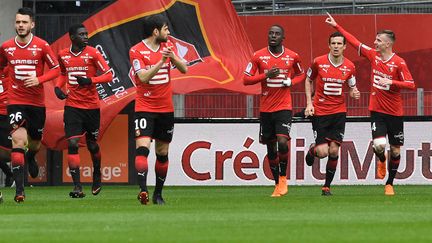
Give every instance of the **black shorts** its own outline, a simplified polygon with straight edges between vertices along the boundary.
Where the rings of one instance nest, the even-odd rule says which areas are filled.
[[[163,113],[147,112],[135,112],[135,118],[134,122],[135,126],[135,138],[137,139],[141,137],[147,137],[169,143],[172,141],[174,128],[174,113],[172,112]]]
[[[9,124],[9,120],[7,115],[0,115],[0,148],[4,149],[9,150],[12,148],[12,142],[10,132],[11,134],[11,128]]]
[[[342,113],[338,113],[329,115],[317,116],[313,116],[312,123],[313,133],[314,131],[315,142],[317,145],[326,143],[335,142],[340,145],[342,142],[344,137],[346,118],[346,113],[344,112]]]
[[[403,116],[395,116],[378,112],[371,112],[371,125],[372,135],[373,139],[384,137],[384,138],[388,135],[389,144],[392,145],[399,145],[399,146],[404,144],[404,135]]]
[[[260,143],[266,144],[270,142],[276,141],[276,136],[282,136],[286,137],[290,139],[289,133],[290,133],[292,117],[292,111],[288,110],[280,110],[282,111],[270,112],[260,112]]]
[[[26,128],[29,137],[34,140],[41,140],[46,117],[46,111],[45,107],[41,107],[29,105],[8,105],[7,108],[9,119],[9,123],[13,130],[17,130],[20,126]]]
[[[76,137],[82,137],[85,133],[87,141],[88,140],[96,141],[98,137],[99,133],[100,121],[100,109],[83,109],[67,106],[65,106],[64,111],[64,125],[66,137],[68,139]]]

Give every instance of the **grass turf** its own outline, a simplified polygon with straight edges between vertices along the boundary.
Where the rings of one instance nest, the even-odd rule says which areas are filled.
[[[86,197],[82,199],[72,199],[67,196],[72,187],[35,187],[26,189],[27,200],[22,204],[17,204],[13,201],[14,189],[3,188],[4,203],[0,205],[0,242],[145,242],[270,242],[274,241],[305,242],[345,242],[349,241],[366,242],[370,241],[431,242],[432,213],[431,192],[430,186],[395,186],[396,196],[386,197],[383,192],[383,186],[332,186],[333,197],[322,197],[319,186],[290,186],[288,195],[280,198],[271,198],[272,187],[166,187],[164,191],[166,206],[142,205],[136,200],[137,186],[105,186],[98,196],[91,195],[90,186],[85,186]]]

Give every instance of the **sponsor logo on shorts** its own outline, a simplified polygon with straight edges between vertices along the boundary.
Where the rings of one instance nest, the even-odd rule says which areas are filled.
[[[92,131],[92,135],[96,138],[98,138],[99,133],[99,129],[95,130],[93,133]]]
[[[140,130],[138,129],[136,130],[135,131],[135,135],[136,137],[140,136]]]
[[[286,124],[282,124],[282,126],[287,128],[288,133],[290,133],[291,125],[292,124],[287,123]]]
[[[171,128],[171,129],[167,131],[167,134],[173,134],[174,127]]]
[[[394,136],[395,139],[397,139],[402,143],[404,140],[404,136],[403,132],[399,132],[399,134],[395,135]]]

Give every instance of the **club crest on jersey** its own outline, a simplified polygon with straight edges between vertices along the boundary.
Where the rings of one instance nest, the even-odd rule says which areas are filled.
[[[351,71],[351,69],[350,69],[345,66],[342,67],[338,69],[342,71],[342,75],[345,76],[346,74],[347,73]]]
[[[291,58],[291,57],[287,55],[286,57],[282,57],[281,60],[285,61],[285,64],[288,66],[291,61],[294,61],[294,58]]]
[[[394,62],[390,63],[388,63],[387,66],[389,67],[389,71],[392,72],[393,72],[394,68],[397,68],[397,65],[394,64]]]

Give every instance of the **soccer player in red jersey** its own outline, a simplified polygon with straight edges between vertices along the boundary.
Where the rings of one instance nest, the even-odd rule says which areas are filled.
[[[379,158],[378,167],[378,176],[383,179],[385,175],[386,158],[385,154],[386,140],[386,136],[388,136],[390,147],[389,175],[385,187],[385,195],[394,195],[393,183],[400,161],[400,147],[404,142],[403,119],[403,108],[401,90],[406,89],[415,90],[415,85],[412,76],[404,60],[393,52],[393,46],[396,38],[394,33],[390,30],[386,30],[378,31],[374,42],[375,50],[362,43],[336,23],[332,16],[328,13],[327,23],[343,34],[351,45],[358,49],[358,53],[368,59],[371,65],[371,89],[369,109],[371,113],[371,126],[372,132],[374,153]]]
[[[338,160],[339,148],[343,140],[345,129],[346,113],[346,109],[344,93],[344,86],[348,86],[350,96],[356,99],[360,99],[360,92],[356,89],[355,68],[353,63],[342,55],[346,47],[346,41],[343,35],[339,31],[330,35],[328,43],[330,51],[328,54],[315,58],[307,73],[305,85],[305,89],[307,104],[305,111],[305,115],[312,118],[312,123],[315,140],[315,144],[311,144],[309,151],[306,156],[306,161],[309,166],[313,164],[315,157],[322,158],[328,157],[326,168],[326,177],[324,186],[322,188],[322,195],[327,196],[332,195],[330,191],[330,185],[334,177]],[[315,82],[315,93],[313,103],[312,100],[312,85],[314,80]]]
[[[17,36],[3,43],[0,49],[0,69],[8,65],[9,75],[11,79],[11,85],[8,91],[8,101],[9,103],[7,107],[10,125],[12,126],[12,142],[11,159],[13,174],[16,185],[16,191],[15,202],[23,202],[25,197],[24,190],[24,161],[28,162],[30,175],[34,178],[37,177],[39,171],[35,157],[40,148],[41,141],[45,120],[45,109],[43,83],[56,78],[59,74],[59,71],[57,59],[47,42],[33,35],[31,31],[34,27],[34,14],[30,8],[20,8],[16,14],[15,27]],[[44,73],[44,65],[49,66],[49,71]],[[26,146],[28,150],[25,155]]]
[[[155,167],[156,179],[156,185],[152,200],[154,204],[160,205],[165,204],[162,194],[162,189],[166,178],[168,167],[168,153],[169,145],[172,140],[174,125],[174,109],[172,99],[172,91],[170,73],[173,64],[182,73],[187,73],[187,68],[186,63],[177,56],[177,50],[168,39],[169,32],[168,25],[168,21],[161,15],[153,15],[145,18],[144,25],[143,40],[130,49],[129,54],[137,90],[135,105],[135,128],[136,148],[135,167],[138,173],[138,183],[140,187],[140,192],[137,199],[143,204],[147,204],[149,199],[148,194],[147,183],[148,163],[147,159],[152,139],[155,139],[156,159]]]
[[[100,118],[99,97],[96,88],[96,84],[108,82],[112,80],[112,73],[108,65],[99,51],[88,45],[88,32],[84,25],[80,24],[76,24],[69,27],[69,35],[71,42],[71,46],[60,51],[58,57],[61,73],[54,91],[56,95],[59,99],[66,99],[64,111],[64,124],[66,137],[68,140],[68,163],[74,186],[73,191],[69,193],[70,197],[75,198],[81,198],[85,196],[82,190],[82,186],[80,182],[80,158],[78,152],[78,143],[81,137],[85,135],[87,147],[91,155],[93,166],[93,175],[92,194],[97,195],[101,190],[101,155],[99,146],[97,142],[100,124]],[[67,83],[67,95],[60,89]],[[99,70],[101,74],[100,76],[95,76]]]
[[[287,178],[286,174],[288,157],[288,142],[290,138],[289,133],[290,133],[292,116],[292,105],[290,87],[305,80],[305,74],[300,64],[301,62],[298,54],[281,45],[284,39],[284,29],[278,25],[274,25],[270,27],[268,34],[268,46],[255,52],[245,71],[244,80],[244,85],[261,84],[260,111],[260,142],[267,145],[267,155],[270,165],[271,171],[275,181],[275,188],[271,196],[278,197],[285,195],[288,191]]]
[[[7,66],[4,70],[0,70],[0,167],[6,176],[5,182],[5,186],[10,187],[13,182],[13,177],[11,169],[7,164],[10,160],[10,156],[12,147],[12,143],[10,134],[11,130],[7,114],[7,92],[10,83],[10,79],[7,74]]]

